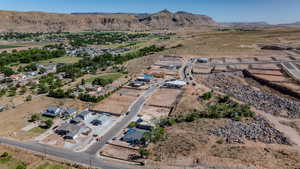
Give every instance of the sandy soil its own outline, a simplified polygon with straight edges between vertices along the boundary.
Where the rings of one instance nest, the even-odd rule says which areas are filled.
[[[139,114],[140,115],[142,115],[142,118],[147,121],[150,121],[154,119],[160,119],[160,118],[168,116],[168,115],[170,111],[171,110],[167,108],[163,108],[151,106],[145,105]]]
[[[160,88],[154,93],[147,103],[147,105],[159,106],[164,107],[171,107],[172,105],[175,101],[177,96],[180,94],[181,90],[176,89]]]
[[[105,99],[99,103],[95,104],[93,109],[101,111],[114,113],[118,114],[122,114],[127,112],[129,107],[144,91],[140,90],[123,88],[115,93],[111,96],[106,99]]]

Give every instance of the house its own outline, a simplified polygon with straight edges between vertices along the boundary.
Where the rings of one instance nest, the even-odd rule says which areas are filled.
[[[22,74],[14,74],[16,75],[11,75],[10,78],[15,81],[23,80],[26,79],[26,76]]]
[[[181,68],[182,65],[180,64],[170,64],[172,65],[161,66],[161,68],[172,70],[176,70]]]
[[[137,81],[147,82],[151,82],[154,78],[152,75],[148,74],[144,74],[144,75],[137,78]]]
[[[41,65],[37,65],[38,68],[42,68],[46,70],[48,73],[55,72],[56,72],[56,67],[57,69],[56,65],[47,65],[49,66]]]
[[[68,116],[73,116],[78,112],[74,109],[71,108],[67,109],[63,112],[63,115]]]
[[[87,110],[84,111],[83,111],[78,115],[76,116],[82,119],[83,120],[85,120],[91,116],[91,112]]]
[[[178,80],[174,80],[176,81],[170,81],[165,83],[164,86],[164,87],[171,88],[181,88],[185,86],[186,84],[186,82],[184,81]]]
[[[63,123],[62,125],[55,130],[55,132],[59,135],[63,136],[64,139],[74,139],[79,135],[81,130],[81,126],[80,126],[73,124],[67,123]]]
[[[209,61],[209,59],[207,58],[201,58],[197,59],[197,62],[202,63],[208,63]]]
[[[128,130],[121,139],[121,140],[126,142],[130,144],[138,145],[142,145],[146,144],[146,140],[144,138],[144,134],[148,131],[144,130],[135,128],[132,128]]]
[[[130,83],[129,86],[134,87],[141,87],[145,85],[145,83],[141,81],[134,81]]]
[[[47,110],[45,112],[41,113],[46,116],[55,117],[60,115],[61,113],[61,109],[57,107],[53,106],[49,106]]]
[[[29,76],[36,76],[40,73],[37,71],[30,71],[32,72],[27,72],[26,75]]]
[[[83,121],[83,119],[79,117],[74,117],[76,118],[72,118],[70,121],[71,124],[78,124]]]

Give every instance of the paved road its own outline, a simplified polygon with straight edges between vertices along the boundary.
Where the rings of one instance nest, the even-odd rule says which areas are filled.
[[[40,144],[36,142],[21,142],[0,138],[0,142],[3,144],[7,144],[8,145],[25,149],[44,154],[61,158],[67,161],[76,163],[84,165],[91,166],[95,168],[108,169],[137,169],[138,167],[126,165],[127,164],[122,164],[115,162],[111,162],[105,161],[96,156],[85,153],[74,152],[69,150],[58,148]]]
[[[291,75],[294,79],[295,80],[299,82],[300,82],[300,71],[297,66],[292,63],[285,62],[281,64],[286,72]]]
[[[103,136],[102,136],[100,141],[93,144],[85,151],[85,153],[93,155],[96,155],[104,145],[119,133],[122,129],[126,128],[133,118],[137,116],[138,112],[139,113],[145,102],[147,97],[151,95],[160,85],[161,84],[159,84],[149,88],[144,94],[137,99],[137,101],[132,104],[129,110],[129,114],[125,116],[122,120],[116,124]]]
[[[5,144],[12,146],[21,148],[40,153],[49,155],[60,158],[72,162],[90,166],[97,168],[108,169],[134,169],[139,168],[135,166],[131,166],[124,164],[120,164],[116,162],[115,163],[102,160],[96,155],[103,146],[117,134],[123,129],[126,128],[133,118],[137,116],[146,101],[147,97],[148,97],[155,92],[157,88],[158,88],[163,84],[161,83],[151,87],[141,96],[133,103],[129,110],[129,114],[126,116],[103,136],[100,142],[97,142],[89,147],[85,152],[76,152],[61,148],[58,148],[42,144],[35,142],[20,142],[3,138],[0,138],[0,143]]]
[[[219,63],[221,64],[215,63],[210,63],[210,66],[222,66],[235,65],[250,64],[280,64],[284,62],[291,63],[299,63],[300,61],[300,60],[291,60],[289,61],[265,61],[249,62],[245,62],[229,63]]]
[[[192,68],[194,61],[195,60],[191,59],[189,60],[185,63],[184,63],[183,67],[180,71],[180,75],[182,80],[186,82],[190,82],[194,81],[189,78],[192,78],[193,80],[192,73]]]

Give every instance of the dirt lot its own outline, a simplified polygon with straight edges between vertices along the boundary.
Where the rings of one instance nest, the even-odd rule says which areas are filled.
[[[137,152],[138,151],[133,149],[121,147],[113,145],[107,144],[101,151],[100,153],[105,156],[107,156],[121,159],[128,160],[130,156],[137,156],[140,154]]]
[[[155,92],[146,104],[149,105],[161,107],[171,107],[172,105],[175,101],[177,96],[180,94],[181,90],[177,89],[160,88]]]
[[[33,132],[27,132],[21,131],[19,130],[29,124],[28,120],[33,113],[39,113],[46,109],[49,106],[57,105],[55,106],[61,105],[64,107],[71,107],[80,109],[84,107],[85,106],[82,102],[69,99],[65,99],[61,100],[50,98],[43,96],[36,98],[29,102],[25,102],[24,104],[18,105],[15,109],[11,109],[1,112],[0,113],[0,128],[2,129],[0,132],[0,136],[10,137],[19,139],[20,140],[32,138],[40,134],[41,133]]]
[[[111,96],[106,99],[105,99],[99,103],[95,104],[93,109],[96,110],[113,113],[120,114],[120,115],[127,112],[130,105],[145,91],[141,90],[123,88],[122,89],[118,91]]]
[[[159,118],[168,116],[170,109],[166,108],[162,108],[153,106],[145,105],[139,114],[142,115],[143,120],[150,121],[153,119],[159,119]]]

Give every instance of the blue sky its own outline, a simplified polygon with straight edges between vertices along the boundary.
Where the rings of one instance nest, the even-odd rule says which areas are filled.
[[[300,0],[0,0],[0,10],[34,11],[57,12],[61,13],[82,12],[126,12],[143,13],[145,12],[150,13],[159,11],[165,9],[172,11],[186,11],[194,13],[209,15],[219,22],[244,21],[266,21],[273,24],[280,23],[286,23],[300,21]]]

